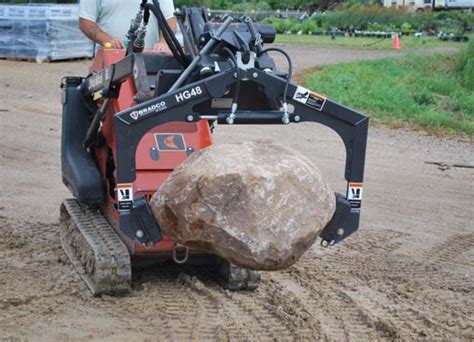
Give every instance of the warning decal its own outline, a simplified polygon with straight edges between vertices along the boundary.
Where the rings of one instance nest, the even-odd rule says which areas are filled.
[[[120,210],[129,210],[132,208],[133,204],[133,185],[130,183],[127,183],[123,184],[117,184],[117,188],[118,208]]]
[[[350,182],[348,186],[347,195],[347,200],[349,201],[351,208],[352,211],[359,211],[361,207],[362,196],[363,190],[363,183],[354,183]]]
[[[186,151],[186,146],[183,134],[169,133],[156,133],[155,136],[158,151]]]
[[[323,96],[315,92],[310,91],[310,90],[300,86],[298,86],[295,93],[293,97],[294,100],[304,104],[307,106],[320,111],[322,110],[326,101],[326,97]]]

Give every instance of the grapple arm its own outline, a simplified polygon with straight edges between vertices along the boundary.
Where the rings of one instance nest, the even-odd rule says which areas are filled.
[[[320,235],[324,245],[332,245],[342,240],[358,229],[361,208],[362,190],[368,127],[368,117],[300,86],[289,84],[287,98],[290,109],[288,113],[289,122],[295,124],[310,121],[322,124],[336,131],[344,143],[346,150],[345,177],[347,184],[345,195],[336,192],[336,212],[329,224],[324,228]],[[115,118],[115,126],[117,130],[117,138],[118,168],[117,173],[118,183],[129,183],[135,180],[135,157],[136,147],[142,136],[153,127],[171,121],[195,122],[201,120],[216,120],[224,125],[230,122],[226,119],[233,113],[229,112],[207,115],[212,109],[196,112],[195,109],[215,98],[221,98],[233,84],[237,82],[233,70],[229,69],[197,82],[189,84],[117,114]],[[240,76],[250,82],[255,82],[263,88],[266,96],[274,99],[283,97],[286,79],[251,67]],[[284,124],[284,111],[238,111],[234,113],[233,124]]]

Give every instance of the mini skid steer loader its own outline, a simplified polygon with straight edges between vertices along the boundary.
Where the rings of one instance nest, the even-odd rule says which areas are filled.
[[[125,50],[99,49],[89,75],[85,77],[65,77],[62,82],[62,179],[75,198],[64,200],[60,210],[60,231],[62,247],[94,295],[124,293],[130,290],[132,266],[144,260],[159,262],[173,260],[177,263],[214,264],[225,286],[231,290],[256,289],[260,280],[259,272],[237,267],[204,250],[192,250],[167,238],[152,215],[148,202],[169,174],[191,154],[213,144],[212,133],[217,124],[256,124],[291,125],[311,121],[330,127],[341,137],[346,149],[345,177],[348,186],[344,194],[336,192],[336,213],[320,235],[324,246],[336,244],[358,229],[368,125],[368,117],[341,105],[317,93],[291,83],[292,67],[290,58],[285,51],[275,48],[263,48],[264,44],[273,42],[276,33],[272,27],[254,24],[248,16],[237,19],[228,16],[221,24],[212,24],[205,9],[185,8],[176,13],[183,41],[179,42],[163,16],[156,0],[151,3],[143,0],[128,33],[128,46]],[[160,30],[171,50],[172,56],[144,50],[144,40],[151,14],[157,17]],[[283,53],[289,64],[288,72],[278,71],[269,52]]]

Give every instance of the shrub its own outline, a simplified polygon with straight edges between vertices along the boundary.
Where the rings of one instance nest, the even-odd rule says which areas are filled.
[[[315,22],[310,20],[305,20],[301,25],[301,29],[305,34],[309,34],[314,32],[317,31],[318,28],[316,23]]]
[[[448,11],[416,13],[407,12],[403,9],[389,8],[378,5],[355,7],[344,7],[340,10],[314,14],[311,18],[303,23],[302,32],[312,32],[317,28],[328,30],[333,27],[341,29],[347,29],[352,28],[357,30],[386,31],[414,32],[418,30],[429,31],[442,31],[448,33],[461,34],[465,32],[469,27],[474,25],[474,15],[460,11]],[[293,26],[297,24],[296,20],[271,18],[270,22],[282,32],[290,31],[294,32],[299,31]],[[280,24],[283,20],[284,24]],[[307,24],[308,20],[311,24]]]
[[[275,28],[276,32],[281,34],[289,31],[297,33],[296,28],[297,23],[295,19],[279,19],[272,17],[273,18],[268,18],[264,20],[264,22],[271,25]]]

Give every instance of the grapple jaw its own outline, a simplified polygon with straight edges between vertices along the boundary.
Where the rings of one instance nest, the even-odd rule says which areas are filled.
[[[335,193],[336,201],[336,209],[331,220],[323,229],[320,234],[321,242],[322,246],[326,247],[334,245],[338,243],[344,239],[357,230],[357,226],[351,225],[350,222],[351,207],[349,202],[343,194],[337,192]]]

